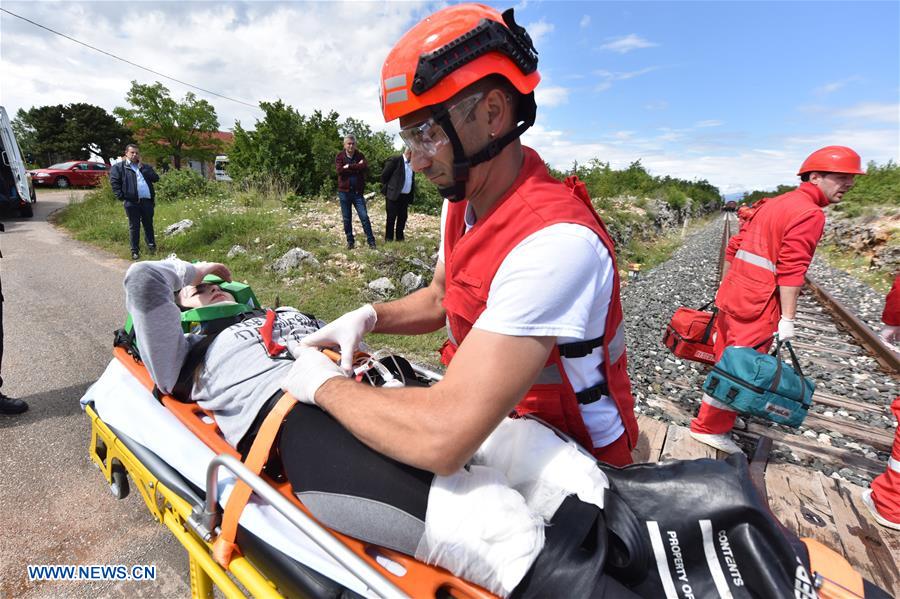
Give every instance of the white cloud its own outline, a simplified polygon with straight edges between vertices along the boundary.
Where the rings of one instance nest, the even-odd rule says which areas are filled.
[[[613,131],[590,138],[584,137],[583,132],[562,131],[537,125],[523,135],[523,142],[536,149],[546,161],[556,168],[568,171],[574,161],[585,163],[593,159],[610,163],[613,168],[621,169],[638,159],[654,175],[668,175],[689,180],[706,178],[724,194],[759,189],[774,189],[780,184],[797,184],[796,170],[808,154],[820,147],[837,144],[850,146],[860,153],[864,162],[873,160],[881,164],[898,157],[896,131],[892,129],[870,130],[838,130],[825,134],[772,139],[767,146],[731,145],[710,148],[697,144],[690,129],[661,128],[656,137],[644,138],[634,131]]]
[[[579,27],[582,29],[588,28],[591,22],[591,16],[587,14],[582,16],[579,22]]]
[[[649,111],[657,111],[666,110],[669,106],[668,101],[664,100],[655,100],[648,103],[644,105],[644,108]]]
[[[714,119],[710,119],[708,120],[704,120],[694,123],[694,127],[698,128],[702,128],[717,127],[723,125],[724,123],[723,121]]]
[[[605,44],[601,45],[601,49],[603,49],[623,54],[638,49],[654,47],[658,46],[658,44],[645,39],[635,34],[629,34],[629,35],[617,38],[613,38]]]
[[[595,92],[601,92],[610,89],[614,81],[619,81],[626,80],[641,76],[659,69],[659,66],[652,66],[634,71],[620,72],[613,72],[605,70],[597,70],[593,73],[601,79],[593,88]]]
[[[848,108],[836,110],[833,115],[843,118],[850,119],[857,119],[870,122],[895,123],[900,122],[900,104],[882,103],[867,102],[858,104]]]
[[[420,3],[320,3],[286,4],[254,3],[141,3],[141,19],[135,19],[126,11],[109,10],[109,3],[48,3],[4,2],[4,8],[126,59],[195,85],[253,104],[281,99],[305,114],[317,109],[337,111],[341,118],[352,117],[363,120],[376,129],[385,129],[378,102],[378,82],[382,61],[403,32],[425,14]],[[222,129],[230,129],[236,119],[249,128],[262,116],[260,110],[209,95],[126,64],[4,14],[0,54],[2,58],[2,103],[12,115],[19,108],[71,102],[89,102],[110,110],[123,104],[132,79],[142,83],[162,82],[177,99],[192,91],[215,106]]]
[[[856,75],[840,80],[827,83],[813,90],[814,95],[827,95],[837,91],[851,83],[862,80],[862,77]]]
[[[569,89],[559,86],[551,86],[539,85],[535,90],[535,99],[538,106],[545,107],[551,107],[568,103]]]
[[[554,24],[546,22],[543,18],[540,20],[529,24],[524,27],[530,36],[535,46],[539,46],[541,41],[546,37],[546,35],[554,31]]]

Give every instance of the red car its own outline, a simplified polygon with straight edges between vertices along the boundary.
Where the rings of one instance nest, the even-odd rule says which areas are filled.
[[[109,171],[109,166],[103,163],[84,161],[70,161],[62,163],[55,164],[43,169],[37,169],[30,171],[34,185],[39,186],[54,186],[60,188],[66,188],[72,186],[94,186],[99,184],[101,177],[108,177]]]

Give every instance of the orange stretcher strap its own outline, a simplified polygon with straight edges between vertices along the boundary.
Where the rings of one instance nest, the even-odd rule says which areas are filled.
[[[862,577],[844,557],[816,540],[809,538],[801,538],[802,542],[806,545],[809,557],[811,574],[820,576],[822,586],[816,590],[818,595],[821,599],[855,599],[864,597],[864,586]]]
[[[238,480],[231,492],[224,510],[220,533],[213,546],[213,558],[221,565],[227,569],[236,551],[240,553],[234,541],[236,536],[240,516],[250,497],[252,490],[243,480]],[[286,416],[297,402],[296,398],[285,392],[264,420],[251,446],[251,448],[244,465],[257,475],[261,473],[267,462],[276,437]]]

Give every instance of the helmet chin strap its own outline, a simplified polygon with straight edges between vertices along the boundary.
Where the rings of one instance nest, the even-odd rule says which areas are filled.
[[[439,187],[438,190],[442,197],[453,203],[459,202],[466,198],[466,186],[471,168],[483,162],[489,161],[496,157],[507,145],[522,135],[535,122],[536,110],[536,104],[533,92],[521,98],[518,118],[519,124],[513,129],[499,138],[492,140],[479,151],[471,156],[467,156],[444,103],[439,104],[432,107],[432,115],[436,123],[440,124],[450,140],[453,152],[453,184],[447,187]]]

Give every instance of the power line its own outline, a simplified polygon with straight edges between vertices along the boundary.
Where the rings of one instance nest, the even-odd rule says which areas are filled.
[[[164,74],[149,68],[125,59],[81,41],[72,37],[47,27],[4,8],[0,8],[0,11],[27,22],[35,26],[45,30],[93,50],[120,61],[144,70],[159,76],[198,90],[208,94],[241,104],[252,108],[259,109],[258,105],[252,104],[241,100],[235,99]]]

